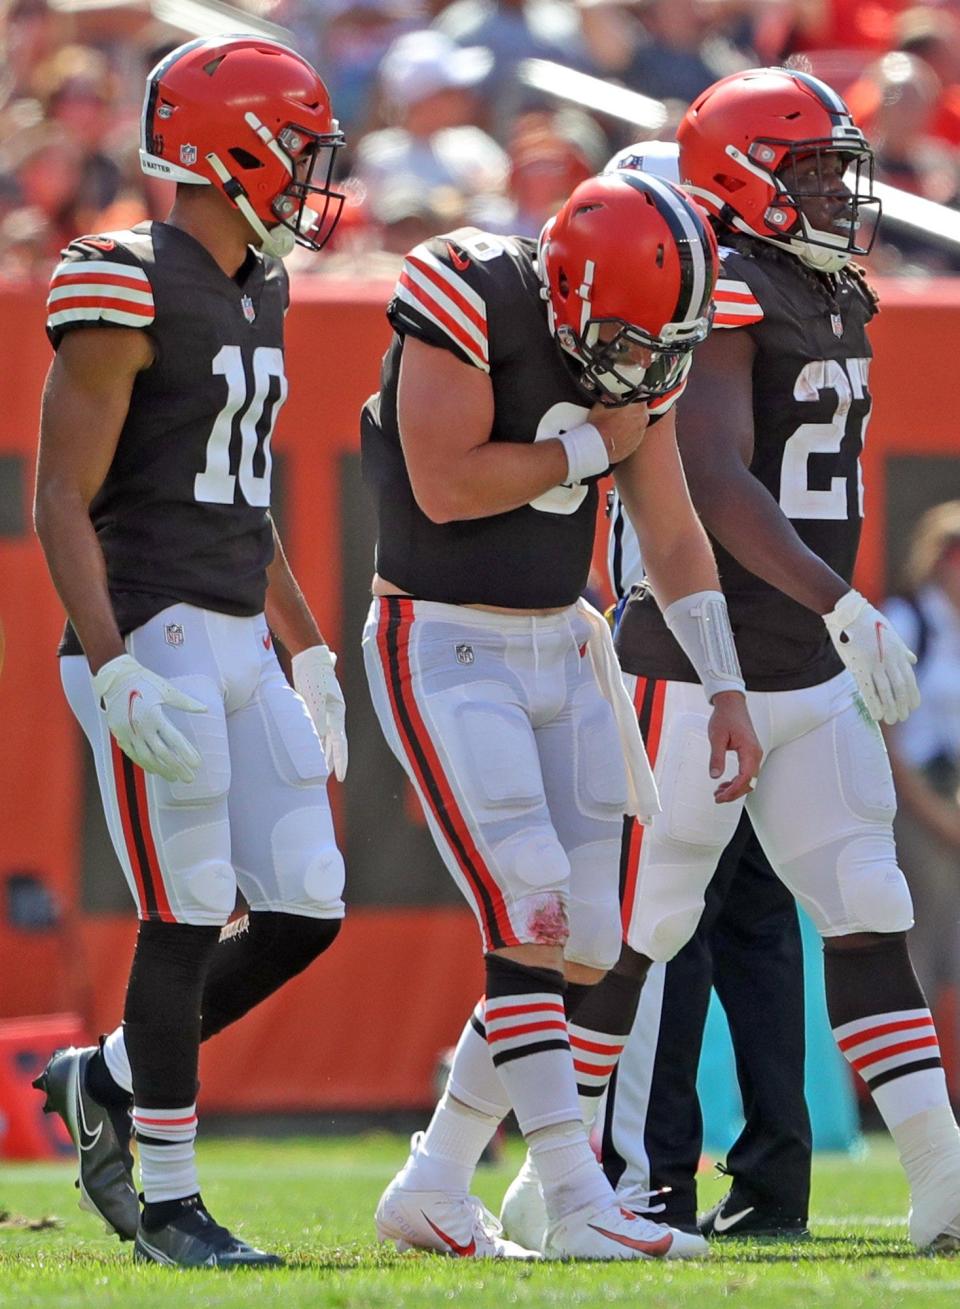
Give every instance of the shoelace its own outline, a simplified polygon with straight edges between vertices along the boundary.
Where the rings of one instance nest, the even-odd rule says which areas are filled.
[[[494,1238],[502,1237],[503,1232],[503,1226],[496,1217],[482,1202],[479,1198],[473,1195],[467,1195],[467,1201],[474,1213],[476,1224],[487,1237]]]
[[[672,1188],[668,1186],[652,1190],[643,1190],[638,1184],[617,1192],[616,1201],[622,1208],[632,1211],[636,1210],[643,1213],[652,1214],[663,1213],[666,1209],[666,1202],[651,1206],[648,1202],[671,1192]]]

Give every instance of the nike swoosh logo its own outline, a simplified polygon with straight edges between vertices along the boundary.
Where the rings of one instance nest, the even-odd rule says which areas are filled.
[[[272,643],[272,635],[268,632],[261,636],[262,643],[265,650],[270,650]]]
[[[430,1219],[422,1210],[421,1212],[423,1216],[436,1235],[446,1244],[453,1254],[459,1257],[473,1257],[476,1253],[476,1240],[472,1238],[468,1245],[462,1245],[447,1234]]]
[[[714,1221],[714,1230],[721,1233],[730,1229],[744,1218],[754,1211],[754,1206],[750,1206],[733,1214],[727,1215],[720,1211]]]
[[[880,661],[883,662],[884,653],[883,650],[883,623],[879,621],[875,621],[875,629]]]
[[[470,259],[460,254],[450,242],[446,242],[448,252],[451,260],[455,268],[460,271],[464,271],[470,266]]]
[[[87,1151],[95,1147],[99,1140],[103,1129],[103,1122],[98,1123],[94,1132],[90,1129],[85,1119],[82,1095],[78,1085],[76,1093],[76,1099],[78,1114],[77,1122],[79,1139],[78,1146],[81,1151]]]
[[[105,252],[113,251],[116,247],[116,242],[111,239],[89,237],[81,238],[81,243]]]
[[[648,1241],[629,1237],[623,1234],[614,1232],[593,1224],[587,1224],[596,1232],[621,1245],[641,1252],[654,1257],[664,1257],[672,1246],[673,1236],[669,1233],[654,1241]]]

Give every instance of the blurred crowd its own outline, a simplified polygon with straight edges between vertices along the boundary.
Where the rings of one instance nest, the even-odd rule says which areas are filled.
[[[277,24],[323,73],[348,142],[338,171],[348,198],[339,230],[324,256],[300,260],[297,268],[332,275],[390,277],[401,253],[428,235],[468,223],[503,232],[533,235],[578,181],[599,169],[614,150],[639,138],[670,138],[687,103],[719,76],[750,65],[788,63],[820,75],[845,96],[878,152],[878,179],[953,208],[960,208],[960,0],[909,6],[904,0],[450,0],[239,0],[234,9],[220,2],[161,0],[8,0],[0,15],[0,277],[44,281],[60,247],[76,232],[117,229],[166,212],[169,184],[142,176],[137,161],[138,116],[145,74],[166,50],[225,21],[233,31],[252,20]],[[957,254],[918,231],[889,224],[871,261],[876,272],[960,272]]]

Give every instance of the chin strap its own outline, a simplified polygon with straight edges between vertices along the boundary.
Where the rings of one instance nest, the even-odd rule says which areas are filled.
[[[295,233],[283,223],[269,229],[256,213],[240,181],[233,176],[215,153],[208,153],[206,160],[222,184],[225,193],[243,215],[258,239],[259,248],[265,253],[282,259],[291,253],[296,243]]]

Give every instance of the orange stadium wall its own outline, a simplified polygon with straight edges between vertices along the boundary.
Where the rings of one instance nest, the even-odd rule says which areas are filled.
[[[292,391],[275,435],[278,517],[298,576],[341,660],[351,735],[351,775],[334,798],[340,837],[347,857],[351,912],[336,947],[305,975],[203,1052],[204,1108],[224,1112],[407,1109],[429,1103],[438,1051],[452,1043],[482,984],[473,920],[460,904],[430,844],[416,801],[382,743],[368,703],[358,648],[372,558],[373,519],[359,479],[357,415],[363,400],[376,388],[379,360],[389,336],[383,313],[387,287],[300,282],[289,317],[287,355]],[[43,334],[43,296],[35,290],[0,289],[0,335],[5,363],[0,451],[0,1017],[76,1011],[91,1035],[112,1025],[119,1014],[135,925],[119,871],[107,842],[85,750],[61,695],[54,653],[63,617],[29,524],[39,395],[50,355]],[[953,353],[960,348],[960,286],[949,281],[917,286],[887,284],[873,335],[876,357],[871,382],[875,400],[864,463],[868,515],[859,565],[859,583],[875,599],[889,583],[910,522],[928,504],[960,494]]]

